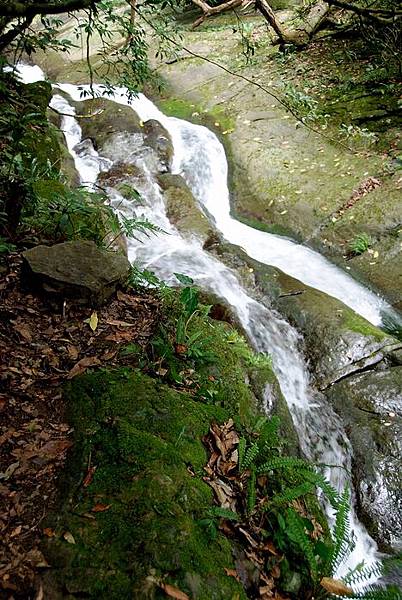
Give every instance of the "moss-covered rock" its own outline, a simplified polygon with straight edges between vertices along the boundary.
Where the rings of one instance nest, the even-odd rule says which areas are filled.
[[[203,404],[187,394],[177,392],[137,372],[118,371],[113,373],[100,372],[77,379],[66,390],[76,439],[75,450],[69,465],[68,500],[52,524],[58,534],[48,542],[46,552],[53,569],[45,580],[45,589],[60,598],[79,593],[91,598],[123,599],[165,597],[157,582],[169,582],[199,600],[245,598],[241,587],[234,578],[227,575],[224,569],[233,567],[230,543],[220,534],[213,542],[199,522],[212,504],[212,490],[200,478],[207,457],[201,439],[208,431],[211,420],[224,421],[229,413],[223,408]],[[89,457],[96,469],[92,483],[85,487],[77,487],[85,472]],[[72,535],[76,544],[68,544],[62,535],[67,531]],[[96,506],[107,507],[104,511],[96,512]]]
[[[211,232],[211,226],[208,220],[201,211],[191,191],[181,176],[169,174],[165,174],[157,178],[164,192],[167,216],[170,220],[185,237],[197,237],[203,241],[207,239]]]
[[[141,121],[137,115],[131,107],[127,106],[118,105],[114,102],[105,98],[97,98],[83,101],[78,103],[74,103],[77,113],[83,116],[80,120],[80,125],[82,129],[82,138],[89,138],[94,142],[96,147],[102,147],[115,132],[143,133],[143,129]]]

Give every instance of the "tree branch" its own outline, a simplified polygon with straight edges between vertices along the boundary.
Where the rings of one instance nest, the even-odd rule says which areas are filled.
[[[367,8],[360,7],[343,0],[326,0],[329,5],[332,6],[353,12],[358,15],[368,18],[381,24],[387,24],[392,23],[393,20],[402,17],[402,11],[398,10],[395,10]]]
[[[33,16],[31,16],[26,18],[23,22],[17,24],[17,25],[0,36],[0,53],[19,35],[26,29],[30,26],[33,20]]]
[[[102,0],[64,0],[60,3],[50,2],[31,2],[25,3],[15,0],[7,0],[6,2],[3,0],[0,3],[0,16],[9,18],[26,17],[34,17],[35,15],[58,14],[89,8],[100,2]]]

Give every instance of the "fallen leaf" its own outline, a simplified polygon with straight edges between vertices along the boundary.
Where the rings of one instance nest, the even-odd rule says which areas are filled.
[[[176,587],[172,585],[164,583],[160,583],[159,585],[165,592],[168,596],[177,600],[190,600],[188,595]]]
[[[29,342],[33,341],[32,340],[32,334],[28,326],[18,323],[20,324],[14,324],[14,329],[19,333],[22,338]]]
[[[96,311],[93,311],[89,319],[85,319],[84,322],[89,324],[90,327],[92,331],[95,331],[97,329],[98,323],[98,316]]]
[[[103,512],[108,510],[112,505],[110,504],[99,504],[101,503],[94,505],[91,510],[91,511],[96,513],[99,512]]]
[[[86,357],[77,362],[71,370],[67,373],[67,379],[71,379],[76,376],[84,373],[87,368],[101,364],[101,361],[96,357]]]
[[[43,532],[45,536],[50,538],[55,536],[56,535],[53,529],[49,528],[45,528],[44,527]]]
[[[228,576],[233,577],[238,581],[240,581],[239,575],[235,569],[224,568],[225,571]]]
[[[72,441],[59,439],[60,440],[51,440],[45,444],[38,450],[38,454],[43,455],[47,457],[55,457],[61,454],[73,445]]]
[[[136,297],[131,296],[120,291],[117,291],[117,296],[118,300],[131,305],[138,305],[138,298]]]
[[[111,319],[112,320],[108,320],[105,322],[109,325],[121,327],[131,327],[135,326],[135,323],[131,323],[124,321],[117,320]]]
[[[10,464],[9,466],[4,473],[0,473],[0,479],[3,479],[7,481],[14,473],[18,468],[20,464],[18,460],[17,462]]]
[[[78,357],[79,353],[78,349],[74,346],[73,345],[69,345],[68,347],[67,345],[67,351],[71,359],[76,360]]]
[[[327,577],[323,577],[320,582],[321,585],[324,589],[332,594],[339,595],[353,596],[354,592],[351,588],[347,587],[342,581],[335,579]]]
[[[91,466],[93,467],[89,467],[86,475],[84,479],[83,484],[84,487],[88,487],[91,483],[93,479],[94,474],[96,470],[96,466]]]
[[[76,543],[74,538],[73,535],[69,532],[65,532],[63,535],[63,537],[67,542],[71,544],[75,544]]]
[[[12,538],[17,536],[21,533],[22,527],[23,526],[19,525],[10,533],[10,537]]]

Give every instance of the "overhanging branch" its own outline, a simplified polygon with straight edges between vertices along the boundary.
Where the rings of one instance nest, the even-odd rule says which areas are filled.
[[[11,0],[2,0],[0,3],[0,16],[3,17],[13,18],[24,17],[34,17],[35,15],[58,14],[91,8],[102,0],[64,0],[61,2],[29,2],[25,3]]]
[[[393,21],[402,17],[402,10],[374,8],[364,8],[343,0],[326,0],[329,5],[332,6],[349,11],[361,16],[377,22],[381,24],[388,24],[393,22]]]

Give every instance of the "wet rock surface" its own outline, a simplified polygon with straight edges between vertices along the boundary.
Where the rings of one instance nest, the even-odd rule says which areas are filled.
[[[167,215],[169,219],[185,237],[197,237],[203,241],[207,239],[211,231],[211,226],[208,220],[201,211],[191,191],[182,177],[178,175],[165,174],[157,178],[164,192]]]
[[[80,119],[80,125],[82,129],[82,139],[88,138],[93,141],[95,148],[101,147],[114,133],[124,131],[130,133],[142,133],[143,129],[140,119],[131,107],[118,105],[113,101],[103,98],[96,98],[77,103],[69,101],[75,106],[77,114],[89,116]]]
[[[99,249],[92,241],[73,241],[49,246],[40,245],[23,253],[24,262],[22,276],[24,284],[41,292],[61,298],[70,298],[80,304],[101,305],[116,291],[117,286],[125,281],[129,272],[130,264],[125,256]]]
[[[154,150],[158,156],[162,166],[162,171],[169,172],[171,168],[173,157],[173,146],[171,138],[166,129],[157,121],[152,118],[144,123],[143,131],[145,135],[144,142],[146,145]]]
[[[346,430],[354,450],[353,473],[360,516],[370,531],[383,547],[392,547],[400,551],[402,544],[402,479],[400,471],[400,459],[402,448],[402,367],[394,367],[386,370],[370,372],[355,375],[335,384],[326,394],[345,424]]]

